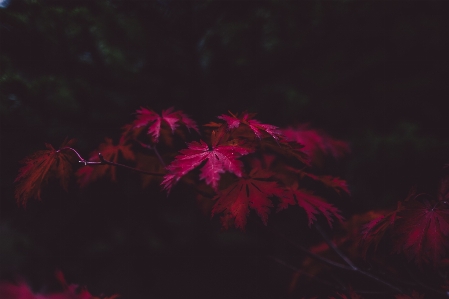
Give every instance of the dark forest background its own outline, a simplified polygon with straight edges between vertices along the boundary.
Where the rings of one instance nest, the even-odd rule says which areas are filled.
[[[353,197],[340,207],[348,213],[391,207],[406,196],[411,186],[432,190],[444,164],[449,162],[448,98],[449,94],[449,4],[443,1],[115,1],[1,1],[0,16],[0,99],[1,135],[0,180],[1,194],[0,217],[0,279],[23,277],[38,291],[52,279],[54,269],[62,269],[69,281],[86,285],[93,294],[121,294],[123,298],[174,298],[195,296],[201,298],[278,298],[286,295],[292,272],[265,257],[284,250],[281,244],[272,243],[255,225],[244,232],[232,230],[221,233],[218,221],[202,214],[193,194],[175,193],[168,198],[156,188],[142,189],[131,174],[119,173],[120,185],[102,181],[80,192],[74,182],[68,193],[56,186],[48,186],[41,202],[30,202],[26,210],[17,206],[14,199],[13,182],[23,157],[43,148],[45,142],[58,146],[66,137],[78,139],[77,147],[85,157],[107,137],[118,138],[121,126],[133,119],[135,110],[142,106],[158,111],[173,106],[184,111],[200,124],[215,120],[220,113],[247,111],[258,113],[257,119],[280,127],[307,123],[351,144],[352,153],[334,166],[336,174],[348,180]],[[313,295],[316,289],[296,290],[291,296]],[[309,236],[305,225],[298,233],[298,241]]]

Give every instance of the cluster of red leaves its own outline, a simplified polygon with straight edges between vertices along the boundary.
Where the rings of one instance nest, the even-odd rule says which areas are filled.
[[[346,151],[347,145],[313,130],[300,130],[296,132],[292,129],[284,131],[291,136],[286,138],[280,128],[254,119],[255,114],[245,113],[240,114],[220,115],[221,123],[212,122],[206,125],[208,138],[188,143],[164,170],[164,175],[161,185],[168,193],[182,177],[189,182],[196,181],[188,178],[189,173],[196,168],[200,168],[199,177],[211,190],[215,202],[211,211],[212,215],[223,213],[222,222],[224,228],[230,224],[244,230],[250,209],[254,210],[266,225],[275,198],[278,202],[277,211],[283,210],[290,205],[297,205],[305,210],[309,226],[316,220],[318,215],[322,215],[331,226],[334,219],[342,220],[339,210],[304,185],[305,180],[313,180],[338,192],[349,192],[346,182],[338,178],[326,175],[316,175],[309,171],[318,151],[328,155],[329,149],[334,154],[337,150]],[[86,165],[77,170],[78,182],[81,188],[101,177],[109,177],[112,181],[116,181],[116,168],[120,159],[137,162],[137,165],[146,165],[141,161],[136,161],[136,157],[143,161],[146,155],[136,154],[136,148],[154,152],[146,156],[147,160],[166,166],[156,149],[162,135],[167,141],[181,126],[199,132],[196,123],[181,111],[177,111],[172,108],[162,111],[161,115],[146,108],[141,108],[136,111],[136,119],[125,127],[119,142],[116,146],[108,137],[90,156],[88,160],[79,159]],[[26,164],[21,170],[17,181],[22,183],[17,188],[16,198],[23,203],[33,195],[40,197],[40,185],[51,175],[61,178],[61,183],[67,185],[70,164],[67,155],[74,155],[71,151],[55,151],[50,145],[47,151],[38,152],[26,159]],[[222,178],[226,172],[233,175]],[[151,143],[144,143],[146,137]],[[172,146],[171,141],[165,145]],[[144,128],[147,132],[142,136]],[[309,153],[304,153],[305,148]]]
[[[103,159],[116,164],[119,162],[119,157],[128,161],[136,161],[136,154],[132,147],[132,143],[138,144],[141,147],[150,149],[159,142],[161,135],[167,144],[171,144],[171,137],[181,125],[185,127],[189,130],[192,129],[198,132],[197,124],[183,112],[172,108],[162,111],[161,115],[149,109],[142,107],[136,111],[136,117],[134,121],[124,126],[121,138],[116,146],[111,138],[105,138],[105,142],[99,145],[98,149],[91,153],[88,162],[101,162],[100,153]],[[112,181],[116,182],[116,166],[104,163],[100,165],[86,165],[77,171],[78,182],[81,187],[84,187],[90,183],[95,181],[102,177],[109,177]],[[147,159],[139,159],[137,162],[140,166],[149,164],[145,160],[147,160],[160,165],[155,156],[147,156]],[[139,139],[143,129],[146,129],[145,136],[149,137],[151,144],[146,144]],[[159,170],[158,167],[152,166],[149,168]],[[139,154],[138,157],[143,157]]]
[[[61,271],[57,271],[56,276],[63,290],[58,292],[49,293],[45,294],[33,292],[29,286],[24,282],[20,282],[16,284],[8,282],[0,282],[0,298],[5,299],[115,299],[119,298],[119,295],[113,295],[109,297],[99,296],[94,296],[84,287],[79,287],[78,285],[72,284],[69,285],[66,281]]]
[[[164,155],[172,161],[166,166],[156,147],[161,146],[172,150],[174,135],[185,140],[183,129],[199,131],[196,123],[185,114],[172,108],[165,110],[160,114],[146,108],[136,110],[136,119],[126,126],[117,145],[109,137],[85,160],[72,148],[73,140],[66,142],[57,150],[47,143],[47,149],[39,151],[26,158],[15,181],[17,185],[15,196],[18,203],[25,206],[29,198],[40,199],[43,184],[52,178],[59,180],[63,188],[67,189],[73,162],[77,159],[85,165],[77,170],[78,183],[82,187],[104,176],[115,182],[117,178],[117,167],[122,160],[135,162],[137,166],[161,179],[159,184],[169,193],[179,181],[193,185],[201,196],[209,196],[208,211],[212,216],[220,214],[223,228],[227,229],[232,226],[244,230],[251,211],[255,212],[266,226],[271,209],[281,211],[293,205],[300,207],[303,211],[309,227],[320,218],[325,219],[331,228],[335,220],[342,222],[343,218],[338,208],[322,197],[320,191],[330,189],[339,194],[350,192],[346,182],[340,178],[325,174],[317,174],[314,169],[319,166],[322,173],[324,161],[329,157],[340,158],[350,150],[347,143],[305,126],[283,129],[256,120],[254,114],[246,113],[217,116],[222,122],[212,122],[206,125],[206,134],[198,141],[187,142],[187,148]],[[394,210],[373,219],[376,213],[371,210],[366,216],[357,215],[342,225],[345,235],[335,238],[334,243],[338,246],[347,246],[347,252],[356,256],[356,232],[361,219],[372,219],[363,229],[361,236],[365,257],[369,248],[376,248],[381,241],[390,240],[392,253],[401,253],[419,265],[438,265],[444,261],[449,251],[449,176],[441,181],[437,196],[412,194]],[[26,284],[0,284],[0,298],[25,298],[80,299],[95,298],[86,289],[67,284],[61,273],[60,280],[64,288],[63,292],[51,294],[34,294]],[[325,256],[331,250],[326,242],[311,247],[311,252]],[[396,295],[396,299],[422,299],[422,295],[414,291],[411,295]],[[346,294],[336,294],[341,298],[361,299],[360,295],[351,290]],[[306,259],[303,264],[303,268],[314,266]]]
[[[49,144],[45,144],[47,149],[38,151],[27,157],[21,162],[24,166],[19,169],[19,173],[15,180],[17,184],[15,192],[15,197],[18,203],[25,206],[29,198],[41,200],[41,193],[43,184],[47,182],[51,178],[59,179],[61,186],[66,190],[67,188],[75,156],[70,148],[74,143],[73,139],[63,143],[59,150],[55,150],[53,146]]]
[[[300,172],[300,168],[294,168],[287,166],[286,159],[293,157],[301,168],[309,165],[308,160],[301,150],[303,146],[294,141],[287,140],[283,135],[278,127],[260,122],[253,118],[254,114],[243,113],[239,115],[231,114],[217,117],[226,122],[222,123],[211,122],[206,126],[213,129],[210,135],[210,145],[202,140],[188,144],[188,148],[180,151],[180,153],[167,168],[168,172],[165,176],[162,185],[168,192],[184,176],[196,167],[203,165],[200,171],[200,179],[205,181],[218,194],[212,199],[216,201],[212,209],[212,216],[223,212],[222,224],[226,229],[231,225],[244,230],[250,209],[254,210],[266,225],[270,209],[274,206],[273,201],[275,197],[279,202],[278,211],[286,208],[290,205],[298,205],[306,211],[309,226],[315,221],[318,214],[323,215],[331,226],[334,218],[339,220],[343,219],[338,209],[310,191],[299,187],[298,177],[294,172]],[[319,176],[309,173],[309,177],[339,191],[343,190],[349,193],[346,183],[342,180],[329,176]],[[289,173],[284,174],[270,170],[270,166],[277,159],[284,169],[290,169]],[[232,173],[237,177],[230,180],[221,180],[220,175],[226,172]],[[241,158],[252,153],[257,153],[244,161]]]

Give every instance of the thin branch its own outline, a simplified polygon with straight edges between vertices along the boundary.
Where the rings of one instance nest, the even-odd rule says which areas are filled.
[[[276,257],[272,256],[269,256],[273,259],[278,263],[284,266],[285,267],[290,269],[296,272],[298,272],[305,275],[310,278],[319,282],[323,284],[331,287],[337,289],[341,289],[340,286],[337,285],[325,280],[319,278],[310,274],[305,271],[294,266],[289,264],[286,262]]]
[[[166,165],[159,153],[156,147],[154,146],[153,145],[153,150],[161,163],[164,168],[166,168]]]
[[[152,150],[156,155],[161,164],[165,169],[166,167],[166,165],[158,151],[155,145],[153,146],[152,146],[148,144],[142,143],[144,142],[136,141],[143,147]]]
[[[352,270],[354,269],[346,265],[336,262],[333,261],[323,257],[310,251],[305,247],[294,242],[281,233],[275,232],[272,230],[267,228],[270,232],[274,233],[289,243],[297,249],[301,251],[307,255],[324,263],[341,269],[348,270]]]
[[[325,233],[318,224],[314,224],[316,229],[321,235],[325,241],[333,251],[347,263],[351,269],[351,270],[361,274],[374,280],[402,294],[404,291],[398,287],[395,286],[379,277],[376,276],[368,272],[366,272],[362,270],[355,266],[349,258],[340,251],[337,247]]]
[[[339,263],[328,259],[314,253],[308,250],[307,248],[295,243],[288,238],[282,234],[274,231],[268,228],[268,230],[276,234],[289,243],[299,250],[311,257],[334,267],[342,269],[359,273],[386,286],[398,293],[403,294],[405,292],[401,289],[393,285],[379,277],[376,276],[368,272],[362,270],[357,267],[351,262],[352,266]],[[339,251],[341,255],[345,256],[346,259],[349,259],[340,251]],[[331,248],[336,248],[335,243],[333,247],[332,245]],[[325,235],[328,240],[330,239]]]
[[[166,174],[162,173],[150,172],[132,167],[122,164],[113,162],[111,161],[105,160],[102,154],[100,153],[98,154],[100,161],[90,161],[86,160],[74,149],[70,147],[64,147],[56,151],[58,152],[64,150],[70,150],[76,154],[79,159],[79,163],[81,163],[85,165],[83,166],[92,165],[105,165],[105,164],[113,166],[120,167],[130,170],[149,175],[159,176],[163,176]],[[158,153],[156,152],[158,156],[159,157],[160,157]],[[160,162],[163,163],[163,161]]]
[[[87,161],[83,158],[82,157],[76,150],[70,147],[64,147],[60,149],[55,152],[59,152],[63,150],[70,150],[76,154],[80,161],[78,162],[82,163],[86,163]]]
[[[93,163],[88,161],[79,161],[87,164],[84,165],[98,165],[105,164],[123,168],[145,174],[158,176],[162,176],[166,175],[162,173],[151,172],[132,167],[122,164],[113,162],[111,161],[105,160],[102,154],[100,153],[97,155],[99,156],[100,162]]]
[[[276,262],[293,271],[298,272],[314,280],[323,284],[331,287],[337,290],[346,291],[348,291],[346,287],[335,284],[312,275],[303,270],[296,267],[278,258],[273,256],[268,256],[271,258],[276,261]],[[352,290],[356,293],[360,294],[379,295],[384,295],[391,294],[388,292],[380,291],[366,290]]]
[[[316,223],[313,224],[324,240],[328,245],[341,259],[345,261],[345,263],[349,266],[355,271],[359,270],[358,269],[347,256],[342,253],[339,249],[325,233],[320,226]]]

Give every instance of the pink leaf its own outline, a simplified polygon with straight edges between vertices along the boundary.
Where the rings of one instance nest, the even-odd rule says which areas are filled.
[[[175,157],[175,160],[166,169],[170,172],[164,178],[161,184],[165,190],[169,191],[180,178],[198,166],[203,162],[206,161],[200,172],[200,179],[204,179],[206,184],[210,185],[216,190],[218,186],[218,182],[221,174],[227,171],[233,173],[239,177],[242,175],[241,169],[243,165],[241,161],[237,160],[238,158],[251,152],[249,149],[236,145],[218,145],[210,148],[202,139],[200,142],[192,142],[188,144],[188,148],[180,151],[181,154]]]
[[[264,132],[268,134],[276,140],[278,140],[282,136],[281,132],[278,127],[272,125],[260,123],[258,120],[252,119],[254,115],[247,113],[243,113],[241,117],[240,117],[231,113],[230,112],[231,116],[226,115],[222,115],[217,118],[219,118],[226,121],[229,129],[238,128],[241,124],[246,125],[252,130],[256,137],[260,139],[263,137],[262,134]]]
[[[288,205],[292,205],[296,204],[305,210],[308,220],[309,228],[313,222],[317,220],[316,215],[322,214],[326,219],[330,227],[332,227],[333,218],[337,218],[340,222],[344,220],[340,213],[339,209],[332,205],[326,202],[321,198],[307,192],[303,190],[297,189],[296,185],[290,188],[286,189],[283,193],[281,197],[281,201],[278,207],[278,211],[284,209],[288,207]]]
[[[304,146],[303,151],[308,154],[313,162],[317,163],[321,163],[324,156],[330,155],[337,159],[343,157],[345,154],[350,152],[350,149],[348,143],[333,138],[324,133],[317,130],[308,128],[309,127],[305,125],[295,128],[289,128],[282,130],[282,134],[287,138],[292,141],[296,141]]]
[[[146,108],[141,107],[140,109],[136,111],[137,115],[136,120],[132,123],[132,128],[135,129],[146,126],[148,126],[148,130],[147,133],[153,137],[156,143],[158,141],[160,136],[161,130],[161,126],[163,121],[169,126],[173,134],[180,123],[184,125],[189,129],[193,129],[199,133],[196,123],[185,114],[181,111],[175,111],[173,107],[162,111],[161,116],[155,112]]]

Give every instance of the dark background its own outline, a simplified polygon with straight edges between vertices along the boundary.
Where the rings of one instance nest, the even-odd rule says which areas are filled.
[[[22,276],[38,291],[49,285],[55,268],[62,269],[69,281],[86,285],[93,294],[122,294],[123,298],[175,298],[191,296],[202,298],[278,298],[286,295],[292,272],[265,257],[286,250],[282,244],[275,243],[251,223],[245,233],[234,231],[221,232],[218,221],[202,214],[192,194],[175,192],[168,198],[156,188],[141,189],[133,174],[119,173],[120,185],[102,181],[81,192],[73,184],[67,193],[50,184],[42,202],[30,202],[26,210],[17,206],[13,194],[13,182],[23,157],[44,147],[45,141],[57,146],[67,137],[76,138],[81,153],[86,156],[107,136],[117,139],[122,125],[133,119],[133,112],[142,105],[158,111],[173,106],[184,111],[200,124],[216,120],[216,116],[227,112],[256,111],[260,121],[283,127],[306,122],[352,144],[352,153],[335,167],[337,174],[348,180],[353,195],[344,208],[349,213],[393,206],[406,195],[413,184],[431,192],[443,165],[449,162],[448,96],[449,92],[449,5],[442,1],[113,1],[4,1],[0,10],[0,97],[1,136],[0,277],[6,279]],[[309,237],[307,226],[299,229],[303,241]],[[307,291],[297,290],[291,297],[307,295]]]

